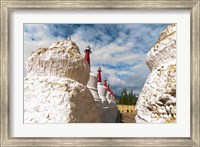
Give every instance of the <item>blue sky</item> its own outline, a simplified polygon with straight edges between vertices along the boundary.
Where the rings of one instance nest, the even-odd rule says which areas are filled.
[[[96,74],[99,66],[101,66],[103,79],[106,77],[114,92],[115,93],[120,95],[122,88],[127,88],[128,91],[132,90],[136,93],[139,94],[143,86],[150,71],[146,64],[145,58],[146,54],[155,43],[158,39],[162,31],[169,24],[24,24],[24,61],[26,61],[27,57],[30,56],[31,52],[41,47],[48,47],[54,42],[65,39],[70,37],[79,47],[82,56],[84,57],[84,50],[88,43],[92,47],[91,62],[91,72]],[[23,72],[26,74],[26,71]]]

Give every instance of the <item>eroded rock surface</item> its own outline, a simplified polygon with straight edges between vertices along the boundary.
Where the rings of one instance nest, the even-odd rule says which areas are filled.
[[[53,44],[48,48],[41,48],[31,54],[27,61],[27,75],[24,81],[24,123],[57,123],[80,122],[100,122],[100,120],[93,96],[92,95],[86,85],[89,79],[89,74],[90,72],[88,63],[81,57],[79,49],[77,45],[73,41],[69,40],[64,40]]]
[[[155,45],[151,49],[147,54],[146,61],[148,65],[152,72],[148,77],[144,86],[140,94],[137,102],[136,109],[137,114],[135,118],[137,123],[148,123],[146,122],[155,123],[168,123],[176,121],[176,25],[172,24],[167,27],[162,33],[159,39]]]
[[[89,77],[90,70],[88,64],[82,57],[79,50],[78,46],[73,41],[69,40],[63,40],[65,41],[60,41],[56,43],[54,43],[48,48],[41,48],[32,53],[32,54],[27,60],[27,72],[29,75],[33,75],[37,74],[46,76],[67,77],[77,81],[85,85],[87,84]]]

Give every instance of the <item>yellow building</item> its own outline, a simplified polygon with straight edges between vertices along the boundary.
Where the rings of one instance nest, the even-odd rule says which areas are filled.
[[[130,113],[134,114],[135,112],[135,106],[133,105],[117,105],[118,107],[118,111],[119,109],[120,113],[129,113],[132,114]]]

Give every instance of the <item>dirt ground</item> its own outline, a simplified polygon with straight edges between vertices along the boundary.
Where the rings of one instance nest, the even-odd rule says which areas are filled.
[[[128,113],[121,113],[121,122],[124,123],[135,123],[135,117],[136,113],[132,114]]]

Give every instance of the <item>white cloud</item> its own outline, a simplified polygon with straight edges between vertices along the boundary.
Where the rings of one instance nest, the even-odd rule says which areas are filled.
[[[109,35],[104,29],[105,26],[101,25],[94,27],[86,27],[84,26],[73,28],[72,34],[70,35],[73,41],[78,45],[82,56],[84,57],[84,51],[88,43],[92,47],[91,61],[91,70],[95,75],[97,72],[98,66],[102,66],[102,73],[103,77],[107,77],[112,88],[113,86],[118,93],[118,95],[123,87],[132,88],[138,93],[141,89],[150,71],[146,65],[145,60],[146,53],[155,42],[159,36],[162,29],[158,27],[152,27],[148,25],[138,24],[130,24],[126,25],[117,25],[116,30]],[[24,41],[24,59],[25,61],[31,52],[41,47],[48,47],[54,42],[59,40],[63,40],[65,38],[61,37],[63,33],[59,36],[52,35],[52,26],[50,30],[49,25],[43,24],[25,24]],[[122,67],[117,67],[122,64]]]

